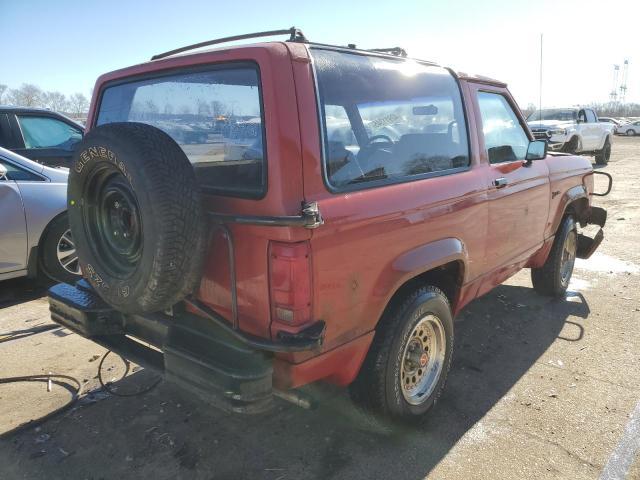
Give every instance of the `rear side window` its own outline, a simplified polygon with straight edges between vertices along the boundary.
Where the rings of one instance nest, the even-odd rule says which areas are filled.
[[[252,197],[262,196],[266,189],[266,173],[262,107],[259,74],[256,65],[241,65],[201,71],[177,73],[115,85],[104,90],[97,118],[97,125],[115,122],[142,122],[157,127],[169,135],[179,144],[194,167],[197,180],[203,189],[218,193]]]
[[[430,175],[456,171],[469,165],[469,155],[466,126],[459,87],[450,73],[444,69],[407,60],[376,57],[328,50],[312,49],[318,87],[319,104],[323,133],[325,173],[328,186],[335,190],[346,190],[389,183],[415,180]]]
[[[82,139],[82,132],[78,129],[62,121],[53,118],[28,115],[18,115],[17,117],[24,140],[25,148],[54,148],[68,151],[72,151],[74,146]]]

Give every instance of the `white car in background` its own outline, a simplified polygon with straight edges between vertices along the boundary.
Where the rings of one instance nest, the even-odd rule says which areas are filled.
[[[68,169],[48,167],[0,147],[0,280],[24,276],[34,277],[41,276],[61,282],[73,283],[80,278],[80,269],[74,243],[69,229],[67,215],[67,189]]]
[[[640,135],[640,120],[629,123],[620,125],[616,129],[616,133],[623,135],[631,136]]]
[[[542,139],[547,140],[549,149],[569,153],[577,154],[594,155],[597,164],[603,165],[608,163],[610,156],[614,125],[610,123],[600,122],[594,110],[590,108],[567,107],[565,108],[554,108],[535,111],[527,117],[527,123],[536,139]]]

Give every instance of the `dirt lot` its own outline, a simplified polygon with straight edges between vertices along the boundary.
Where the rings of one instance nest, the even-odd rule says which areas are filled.
[[[569,294],[565,300],[551,300],[537,296],[530,287],[529,271],[522,272],[486,296],[471,303],[457,320],[455,359],[446,391],[425,425],[418,428],[380,428],[372,426],[350,405],[345,391],[320,385],[306,390],[320,401],[318,409],[309,411],[281,402],[272,414],[259,417],[227,416],[165,383],[144,396],[121,398],[100,392],[95,376],[102,349],[63,328],[20,338],[0,337],[0,377],[50,372],[69,374],[83,381],[86,394],[73,409],[36,427],[15,431],[17,425],[42,415],[64,403],[70,394],[55,384],[50,394],[43,384],[0,385],[0,478],[161,479],[235,479],[250,478],[274,480],[344,478],[354,479],[393,478],[421,479],[528,478],[640,478],[640,178],[640,138],[617,138],[607,171],[614,175],[614,193],[596,202],[609,210],[605,242],[591,260],[578,262]],[[48,323],[47,304],[42,292],[23,280],[0,283],[0,331],[6,332]],[[155,378],[149,371],[136,371],[116,385],[121,392],[149,384]],[[107,379],[117,375],[121,368],[115,360],[107,362]]]

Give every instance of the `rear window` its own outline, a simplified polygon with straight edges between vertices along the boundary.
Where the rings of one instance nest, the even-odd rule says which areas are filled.
[[[466,126],[459,87],[452,75],[445,69],[408,60],[376,57],[314,48],[312,52],[317,78],[321,120],[323,130],[325,173],[329,187],[339,191],[413,180],[429,176],[452,173],[469,165],[469,153]]]
[[[124,83],[108,87],[103,92],[96,124],[100,125],[116,122],[140,122],[152,125],[164,131],[179,144],[194,167],[197,179],[202,188],[217,193],[253,197],[258,197],[265,193],[266,185],[265,147],[259,73],[256,65],[244,65],[171,74]]]

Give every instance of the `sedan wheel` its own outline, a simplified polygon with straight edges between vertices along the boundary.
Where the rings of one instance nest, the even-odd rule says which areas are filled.
[[[633,136],[635,135],[635,131],[633,129],[629,129],[626,131],[626,135],[629,136]]]
[[[58,241],[57,248],[57,257],[61,267],[68,272],[75,275],[80,275],[81,273],[76,250],[75,244],[73,240],[72,234],[70,229],[67,229]]]
[[[81,271],[76,250],[76,245],[73,237],[70,231],[67,216],[63,215],[54,219],[48,227],[44,237],[38,247],[40,259],[40,271],[47,279],[59,282],[63,282],[72,284],[81,278]]]

